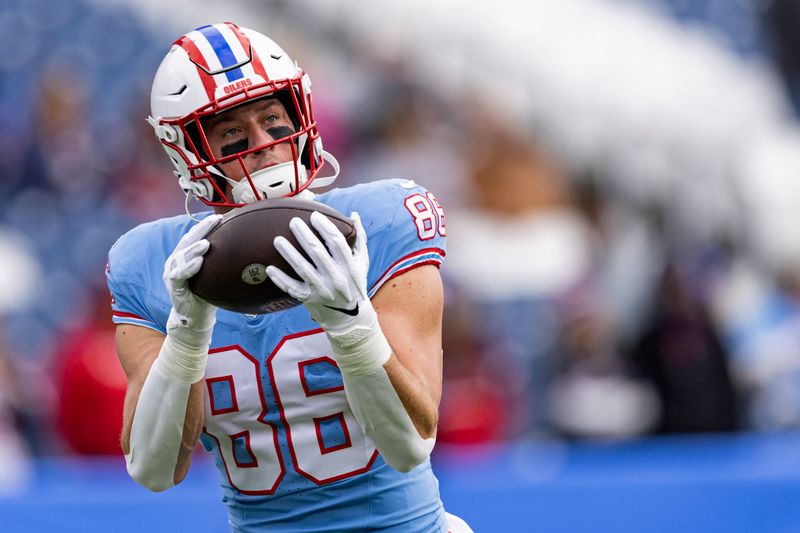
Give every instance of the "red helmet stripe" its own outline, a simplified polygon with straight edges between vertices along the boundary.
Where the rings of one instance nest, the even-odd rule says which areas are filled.
[[[250,46],[250,41],[241,31],[237,25],[227,22],[227,24],[239,41],[245,51],[250,51],[252,59],[252,65],[256,74],[262,77],[265,81],[269,81],[269,77],[267,75],[264,67],[255,49]]]
[[[202,54],[193,41],[188,36],[184,36],[173,43],[182,47],[187,53],[190,59],[195,65],[199,76],[207,93],[208,99],[212,102],[215,98],[215,93],[217,86],[213,76],[209,75],[202,69],[210,70],[206,61]]]

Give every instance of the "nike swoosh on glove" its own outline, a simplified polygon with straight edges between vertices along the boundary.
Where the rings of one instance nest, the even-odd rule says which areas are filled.
[[[215,214],[207,217],[195,225],[182,237],[165,263],[163,279],[173,305],[166,325],[168,334],[190,346],[195,347],[207,346],[210,342],[211,334],[215,323],[216,307],[204,301],[192,293],[188,286],[188,280],[198,272],[203,262],[203,255],[208,251],[209,243],[204,237],[222,221],[222,215]]]

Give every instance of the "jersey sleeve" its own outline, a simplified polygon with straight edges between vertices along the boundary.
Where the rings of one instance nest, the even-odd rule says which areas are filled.
[[[425,265],[441,266],[446,252],[446,224],[444,211],[433,193],[409,180],[392,180],[384,185],[386,202],[378,202],[370,211],[373,218],[364,224],[373,224],[374,233],[369,230],[370,266],[368,277],[369,296],[373,296],[381,286],[389,280],[413,269]]]
[[[107,284],[111,294],[112,312],[112,319],[115,324],[130,324],[147,327],[166,334],[166,320],[170,308],[165,289],[160,293],[163,286],[156,263],[161,259],[147,247],[146,231],[137,228],[122,237],[114,244],[109,252],[106,273]]]

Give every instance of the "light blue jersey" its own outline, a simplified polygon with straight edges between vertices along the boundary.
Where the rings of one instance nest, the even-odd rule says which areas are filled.
[[[306,532],[347,532],[380,531],[405,533],[446,531],[446,518],[429,460],[406,475],[387,466],[369,438],[365,436],[347,404],[341,376],[324,332],[313,322],[302,305],[286,311],[264,315],[242,315],[219,309],[206,370],[205,425],[200,439],[205,449],[214,455],[233,531]],[[445,220],[440,206],[428,191],[408,180],[390,180],[333,190],[314,198],[347,215],[358,210],[367,233],[370,262],[368,281],[371,297],[387,280],[424,264],[440,265],[445,253]],[[180,239],[194,223],[186,214],[138,226],[120,238],[110,251],[107,277],[113,300],[114,323],[146,326],[164,333],[171,304],[162,280],[163,264]]]

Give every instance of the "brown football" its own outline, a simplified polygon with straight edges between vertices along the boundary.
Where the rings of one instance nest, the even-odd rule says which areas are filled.
[[[262,314],[285,310],[300,304],[274,285],[265,272],[267,266],[274,265],[289,275],[297,277],[293,270],[274,247],[273,241],[276,236],[283,235],[305,256],[304,252],[289,228],[291,218],[300,217],[319,236],[310,223],[310,216],[316,210],[327,216],[343,234],[351,247],[355,245],[356,231],[351,220],[329,206],[313,201],[294,198],[282,198],[262,201],[235,209],[226,214],[222,222],[207,235],[210,245],[199,272],[189,280],[189,287],[193,293],[218,307],[239,313]]]

